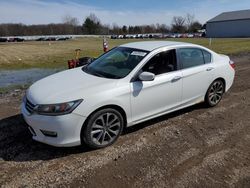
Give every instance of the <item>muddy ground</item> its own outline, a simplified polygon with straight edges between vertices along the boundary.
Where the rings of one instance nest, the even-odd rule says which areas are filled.
[[[55,148],[33,141],[20,114],[19,109],[23,91],[17,91],[7,94],[2,94],[0,100],[0,186],[5,187],[31,187],[50,186],[55,187],[59,186],[74,187],[78,186],[83,187],[195,187],[250,187],[250,55],[244,55],[233,58],[237,66],[236,80],[233,87],[218,106],[213,108],[206,108],[201,104],[149,121],[128,129],[113,146],[100,150],[92,151],[82,147],[68,148]]]

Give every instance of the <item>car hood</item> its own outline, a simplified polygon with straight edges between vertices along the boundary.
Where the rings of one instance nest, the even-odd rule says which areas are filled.
[[[99,77],[88,74],[83,71],[82,68],[73,69],[64,71],[52,75],[40,80],[35,83],[28,89],[26,94],[28,99],[34,104],[49,104],[65,102],[82,99],[89,96],[101,91],[110,89],[115,87],[117,80],[110,79],[104,78]]]

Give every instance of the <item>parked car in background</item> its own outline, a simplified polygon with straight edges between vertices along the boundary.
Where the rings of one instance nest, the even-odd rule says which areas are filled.
[[[137,34],[136,37],[138,39],[142,39],[143,37],[143,35],[141,34]]]
[[[117,39],[118,38],[119,39],[123,39],[124,36],[122,35],[118,35]]]
[[[169,37],[172,38],[177,38],[176,34],[170,34]]]
[[[24,38],[14,37],[10,37],[6,40],[9,42],[23,42],[24,40]]]
[[[78,68],[64,71],[45,78],[33,84],[27,91],[22,103],[22,113],[25,119],[28,124],[34,140],[55,146],[75,146],[83,143],[92,148],[102,148],[111,145],[117,140],[123,129],[162,115],[202,102],[211,107],[215,106],[221,101],[223,94],[229,90],[233,83],[235,73],[234,64],[228,56],[218,54],[202,46],[187,43],[173,42],[149,41],[125,44],[115,48],[106,53],[88,65]]]
[[[111,39],[117,39],[117,35],[111,35]]]
[[[65,41],[71,38],[67,37],[58,37],[57,36],[56,41]]]
[[[45,37],[41,37],[37,39],[35,40],[37,41],[45,41],[47,39]]]
[[[0,38],[0,42],[7,42],[8,41],[7,38]]]
[[[48,37],[44,40],[47,41],[56,41],[56,37]]]

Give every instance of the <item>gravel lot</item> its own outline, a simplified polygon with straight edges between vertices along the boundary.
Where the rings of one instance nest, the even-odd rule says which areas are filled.
[[[128,129],[113,146],[100,150],[91,151],[83,147],[67,148],[55,148],[33,141],[20,114],[19,109],[23,91],[17,91],[6,94],[0,94],[0,187],[38,187],[42,186],[61,187],[74,187],[78,186],[85,187],[190,187],[250,187],[250,54],[245,54],[233,57],[237,66],[236,79],[233,87],[216,108],[206,108],[201,104],[147,122]]]

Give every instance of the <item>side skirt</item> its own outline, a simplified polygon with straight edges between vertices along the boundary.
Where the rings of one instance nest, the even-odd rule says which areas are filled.
[[[160,116],[168,114],[172,112],[177,111],[181,109],[183,109],[194,105],[197,104],[204,102],[204,97],[199,97],[201,98],[196,99],[191,102],[188,102],[177,106],[169,109],[166,111],[161,112],[144,118],[142,119],[137,120],[127,124],[127,127],[129,127],[146,121]]]

